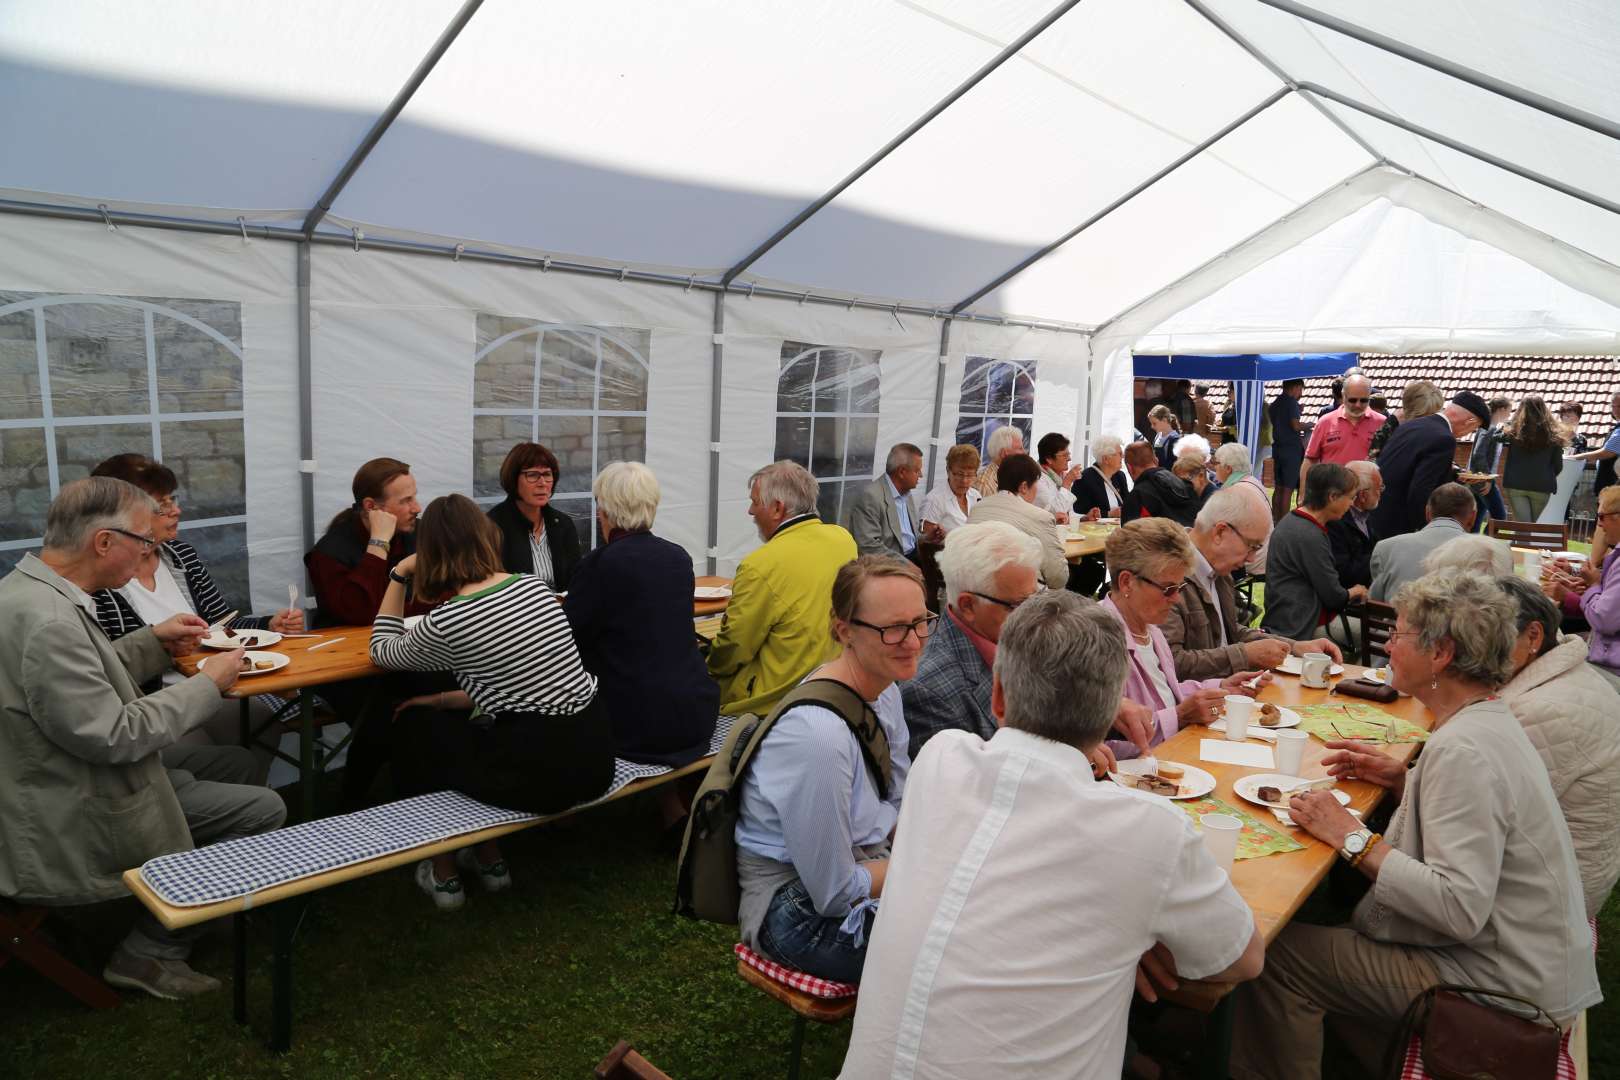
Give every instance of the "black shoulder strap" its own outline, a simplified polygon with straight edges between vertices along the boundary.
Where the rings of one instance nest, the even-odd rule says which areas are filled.
[[[861,748],[863,758],[872,776],[880,798],[887,798],[892,780],[891,752],[883,727],[871,706],[852,688],[838,680],[822,678],[805,680],[781,699],[762,726],[761,739],[781,714],[796,706],[806,704],[818,705],[840,716],[855,736]]]

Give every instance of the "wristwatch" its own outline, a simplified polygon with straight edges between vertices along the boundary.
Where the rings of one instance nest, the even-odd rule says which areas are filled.
[[[409,585],[411,579],[407,576],[401,576],[391,567],[388,572],[389,579],[402,585]]]
[[[377,547],[387,552],[391,545],[390,542],[379,538],[372,538],[367,540],[367,545]]]
[[[1338,851],[1339,855],[1346,860],[1355,863],[1369,849],[1374,841],[1375,837],[1372,831],[1365,828],[1361,828],[1347,835]]]

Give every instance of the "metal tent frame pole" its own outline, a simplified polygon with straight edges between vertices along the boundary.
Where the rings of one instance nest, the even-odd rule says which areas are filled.
[[[1257,0],[1259,3],[1471,85],[1539,112],[1562,120],[1620,142],[1620,122],[1582,110],[1467,67],[1291,0]]]
[[[307,241],[296,244],[298,376],[300,455],[300,483],[304,546],[305,551],[313,549],[315,542],[315,517],[314,486],[316,462],[314,457],[311,310],[311,244]]]
[[[711,374],[708,520],[706,556],[707,574],[714,575],[717,571],[719,548],[719,495],[722,436],[722,384],[724,352],[725,308],[726,293],[717,291],[714,297]]]
[[[928,456],[928,467],[924,490],[929,492],[933,491],[942,442],[943,401],[948,364],[952,319],[946,317],[942,321],[934,394],[930,444],[931,452]]]
[[[821,196],[807,206],[769,238],[725,272],[721,279],[721,286],[728,286],[740,275],[810,218],[1008,60],[1015,56],[1030,42],[1078,4],[1082,0],[1064,0],[1033,26],[1008,45],[938,102]]]
[[[1509,161],[1489,152],[1480,149],[1315,83],[1301,82],[1298,87],[1302,92],[1315,95],[1403,130],[1410,134],[1435,142],[1454,151],[1504,170],[1524,179],[1611,213],[1620,214],[1620,204]]]
[[[1288,87],[1281,87],[1266,98],[1125,193],[1053,242],[1038,250],[951,308],[953,316],[958,314],[1093,226],[1248,122],[1292,92]]]

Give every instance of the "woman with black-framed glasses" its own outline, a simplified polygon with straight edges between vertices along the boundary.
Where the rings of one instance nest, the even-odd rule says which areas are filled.
[[[832,680],[852,689],[870,707],[859,737],[848,720],[820,704],[795,704],[779,714],[759,745],[742,785],[737,830],[740,930],[744,943],[781,963],[824,978],[857,983],[886,871],[889,846],[911,760],[899,682],[914,678],[923,646],[938,622],[925,606],[922,576],[913,564],[891,556],[867,555],[843,565],[832,587],[830,630],[842,653],[810,674],[805,681]],[[881,782],[872,763],[887,760],[886,785]]]
[[[1106,541],[1105,558],[1112,585],[1102,605],[1119,620],[1126,632],[1130,657],[1123,697],[1148,708],[1154,714],[1149,746],[1158,744],[1189,723],[1206,724],[1214,719],[1226,694],[1255,694],[1245,683],[1260,673],[1246,670],[1222,678],[1179,680],[1171,651],[1160,625],[1168,618],[1182,588],[1195,587],[1187,579],[1195,557],[1185,529],[1167,518],[1140,518],[1121,525]],[[1140,751],[1136,743],[1125,740],[1108,740],[1117,758],[1135,757]]]

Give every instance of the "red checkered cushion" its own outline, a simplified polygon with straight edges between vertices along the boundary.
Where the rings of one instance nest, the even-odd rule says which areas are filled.
[[[777,982],[815,997],[825,999],[840,999],[856,996],[859,988],[857,984],[839,982],[825,979],[782,965],[752,950],[744,944],[738,942],[734,947],[734,952],[742,962]]]

